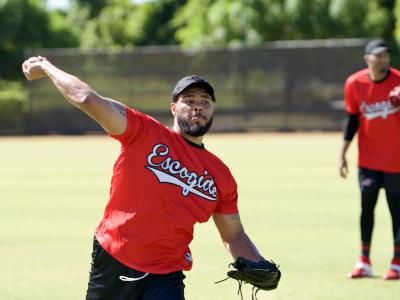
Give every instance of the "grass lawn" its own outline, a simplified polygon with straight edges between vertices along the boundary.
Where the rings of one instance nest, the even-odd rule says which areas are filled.
[[[345,275],[353,266],[358,256],[359,233],[358,224],[359,204],[356,174],[356,148],[353,144],[349,154],[350,176],[346,181],[338,177],[337,162],[341,134],[331,133],[287,134],[256,133],[252,134],[213,134],[205,138],[205,145],[227,163],[239,184],[239,204],[242,221],[247,232],[262,253],[281,265],[282,277],[279,289],[269,292],[259,292],[258,299],[311,300],[355,300],[398,299],[400,282],[385,282],[380,278],[388,267],[392,254],[392,242],[390,218],[383,192],[376,208],[376,225],[373,238],[372,259],[376,278],[350,281]],[[89,269],[93,232],[101,217],[107,200],[112,168],[119,151],[119,144],[106,136],[85,136],[71,137],[48,136],[44,137],[0,137],[0,254],[2,265],[0,269],[0,299],[13,300],[63,300],[84,299]],[[225,250],[211,221],[196,225],[194,241],[191,246],[194,258],[194,269],[186,274],[186,300],[214,300],[241,299],[236,295],[237,283],[230,279],[215,286],[214,282],[224,278],[231,259]],[[251,299],[250,287],[244,285],[244,299]]]

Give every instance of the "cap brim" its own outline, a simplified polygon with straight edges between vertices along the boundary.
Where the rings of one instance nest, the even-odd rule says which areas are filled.
[[[373,49],[370,54],[375,55],[386,51],[389,52],[390,52],[390,48],[386,47],[379,47],[374,49]]]

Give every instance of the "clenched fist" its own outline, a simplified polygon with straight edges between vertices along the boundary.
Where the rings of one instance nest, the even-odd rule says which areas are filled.
[[[400,105],[400,85],[392,89],[389,94],[389,100],[394,107],[399,107]]]
[[[43,67],[44,63],[48,63],[47,59],[43,57],[39,56],[35,56],[37,57],[30,57],[29,59],[25,60],[23,64],[22,65],[22,69],[25,76],[29,81],[40,79],[46,76],[46,74]]]

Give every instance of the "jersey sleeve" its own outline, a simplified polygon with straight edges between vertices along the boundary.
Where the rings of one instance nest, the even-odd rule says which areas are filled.
[[[354,81],[350,78],[346,80],[344,91],[345,108],[346,110],[349,114],[357,114],[359,113],[359,109],[354,97]]]
[[[216,214],[217,213],[224,214],[234,214],[238,213],[238,200],[237,185],[232,175],[230,175],[227,185],[223,192],[221,192],[221,197],[219,197],[217,205],[215,209]]]
[[[137,111],[127,107],[126,109],[127,123],[125,131],[119,135],[109,135],[120,142],[122,146],[126,146],[135,143],[139,138],[139,137],[144,135],[146,130],[146,126],[145,125],[147,116]]]

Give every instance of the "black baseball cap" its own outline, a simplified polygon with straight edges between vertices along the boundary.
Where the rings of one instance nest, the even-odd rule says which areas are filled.
[[[384,51],[388,51],[389,52],[391,51],[388,45],[385,40],[381,39],[376,39],[372,40],[366,45],[365,50],[365,54],[370,54],[374,55]]]
[[[202,88],[209,93],[212,98],[213,101],[216,101],[213,87],[211,85],[207,80],[200,76],[196,75],[191,75],[183,78],[178,81],[173,91],[172,96],[172,101],[176,101],[180,93],[181,93],[186,89],[190,87],[198,87]]]

